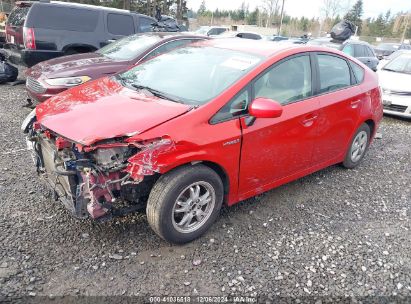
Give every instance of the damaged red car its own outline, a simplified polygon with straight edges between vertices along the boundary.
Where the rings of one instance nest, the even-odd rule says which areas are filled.
[[[285,45],[239,39],[220,39],[206,41],[180,48],[152,59],[124,73],[92,81],[64,92],[39,105],[23,122],[22,129],[27,135],[28,146],[33,154],[38,173],[48,182],[56,197],[78,218],[107,219],[146,207],[148,223],[158,235],[171,243],[186,243],[202,235],[216,219],[222,204],[231,205],[331,165],[340,163],[347,168],[356,167],[362,160],[376,132],[382,117],[381,95],[376,75],[357,60],[338,51],[326,48]]]

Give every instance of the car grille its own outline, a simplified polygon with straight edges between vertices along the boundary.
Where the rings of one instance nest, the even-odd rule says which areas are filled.
[[[26,87],[30,90],[36,93],[44,93],[46,90],[38,81],[30,77],[28,77],[26,81]]]
[[[384,109],[386,110],[398,112],[403,113],[406,111],[407,107],[408,106],[405,106],[392,104],[390,105],[384,105]]]

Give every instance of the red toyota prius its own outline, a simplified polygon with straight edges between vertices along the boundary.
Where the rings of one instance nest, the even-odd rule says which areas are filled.
[[[39,105],[23,122],[22,129],[27,135],[28,146],[32,151],[38,171],[49,184],[54,193],[75,216],[81,218],[107,219],[146,207],[148,222],[158,235],[172,243],[188,242],[202,235],[216,219],[222,204],[232,205],[238,202],[331,165],[340,163],[347,168],[357,167],[364,157],[382,118],[381,95],[376,75],[357,60],[338,51],[326,48],[291,45],[276,45],[269,42],[238,39],[215,39],[183,47],[148,61],[124,73],[96,80],[64,92]]]

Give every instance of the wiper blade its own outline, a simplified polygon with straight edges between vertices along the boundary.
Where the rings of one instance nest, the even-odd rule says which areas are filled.
[[[383,68],[383,70],[394,72],[398,72],[399,71],[388,68]]]
[[[154,89],[147,86],[140,85],[136,84],[131,84],[132,87],[138,90],[146,90],[153,94],[155,96],[175,102],[179,103],[183,103],[182,101],[174,96],[168,94]]]

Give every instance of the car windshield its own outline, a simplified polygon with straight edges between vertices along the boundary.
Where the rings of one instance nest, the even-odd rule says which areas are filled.
[[[134,59],[144,51],[162,39],[161,37],[153,35],[141,35],[137,34],[121,39],[110,44],[104,47],[96,52],[100,54],[117,61],[125,61]]]
[[[206,35],[208,32],[210,28],[209,27],[205,27],[204,26],[200,27],[197,31],[194,31],[198,34],[202,35]]]
[[[377,49],[390,51],[394,51],[399,49],[399,45],[393,44],[382,43],[377,46]]]
[[[247,73],[261,61],[261,57],[255,55],[227,49],[209,47],[187,46],[159,56],[152,59],[128,71],[117,76],[124,86],[140,89],[146,88],[148,91],[165,94],[171,97],[170,100],[192,105],[201,105],[207,103],[222,92]]]
[[[386,70],[394,72],[409,74],[411,74],[411,54],[401,54],[401,55],[391,61],[384,66],[383,70]]]

